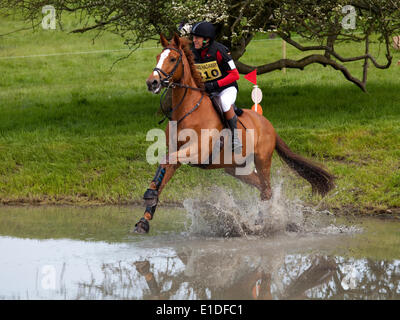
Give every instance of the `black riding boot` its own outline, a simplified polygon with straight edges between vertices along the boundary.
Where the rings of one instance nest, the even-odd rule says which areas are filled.
[[[227,120],[229,126],[232,132],[232,149],[234,152],[238,154],[242,153],[242,145],[238,137],[237,126],[237,115],[236,115],[231,119]]]

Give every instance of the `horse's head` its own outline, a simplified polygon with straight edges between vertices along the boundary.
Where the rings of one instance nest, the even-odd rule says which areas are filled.
[[[149,91],[158,94],[161,90],[162,86],[167,86],[171,82],[178,82],[181,78],[183,74],[183,57],[184,53],[182,49],[179,36],[175,34],[173,39],[170,44],[167,39],[161,33],[160,37],[160,41],[164,49],[157,57],[157,64],[153,71],[147,79],[146,82]]]

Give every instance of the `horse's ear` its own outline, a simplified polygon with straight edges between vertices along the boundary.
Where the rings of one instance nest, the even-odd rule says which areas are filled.
[[[161,32],[160,37],[160,42],[161,44],[164,48],[168,46],[169,44],[168,40],[167,40],[163,34]]]
[[[179,48],[181,44],[180,42],[180,38],[178,34],[175,32],[174,35],[173,39],[177,47]]]

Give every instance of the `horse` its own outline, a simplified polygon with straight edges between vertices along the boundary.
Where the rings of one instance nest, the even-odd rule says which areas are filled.
[[[219,155],[219,161],[206,162],[215,151],[215,136],[211,135],[205,138],[195,140],[189,145],[187,137],[180,142],[170,138],[171,124],[165,129],[167,149],[167,154],[158,167],[155,175],[143,197],[146,207],[144,215],[136,224],[133,233],[148,233],[150,228],[150,221],[152,220],[162,191],[174,174],[183,163],[189,163],[203,169],[224,169],[226,173],[259,190],[261,201],[268,201],[272,196],[270,180],[270,170],[273,153],[275,149],[282,160],[292,169],[311,184],[313,193],[317,192],[324,197],[334,186],[334,176],[317,164],[293,152],[276,132],[269,120],[263,116],[249,109],[243,109],[243,113],[238,118],[238,125],[239,137],[242,143],[242,162],[238,161],[232,150],[225,148],[220,148],[216,150]],[[191,41],[185,37],[180,37],[175,33],[171,41],[167,40],[164,35],[160,33],[160,42],[163,48],[162,52],[157,56],[157,64],[153,71],[146,80],[148,90],[154,94],[158,94],[163,87],[172,88],[172,110],[169,123],[175,122],[175,137],[184,131],[189,129],[200,137],[203,129],[219,133],[225,130],[223,122],[213,105],[209,95],[205,91],[201,75],[196,68],[193,55],[190,47]],[[255,168],[246,174],[238,174],[237,170],[243,167],[243,159],[250,159],[254,160]],[[171,146],[171,141],[175,141],[175,149]],[[247,135],[248,131],[252,131],[252,135]],[[194,152],[191,156],[187,156],[189,152]]]

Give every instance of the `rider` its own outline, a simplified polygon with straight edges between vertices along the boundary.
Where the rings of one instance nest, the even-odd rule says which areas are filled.
[[[196,67],[202,76],[206,91],[210,94],[212,93],[220,98],[221,103],[224,115],[232,132],[233,141],[232,146],[235,153],[241,153],[242,145],[237,135],[237,116],[234,110],[234,104],[237,96],[238,86],[236,81],[240,78],[239,73],[231,56],[228,48],[215,40],[215,27],[209,22],[204,21],[196,23],[192,28],[191,32],[193,39],[192,53],[194,54]]]

